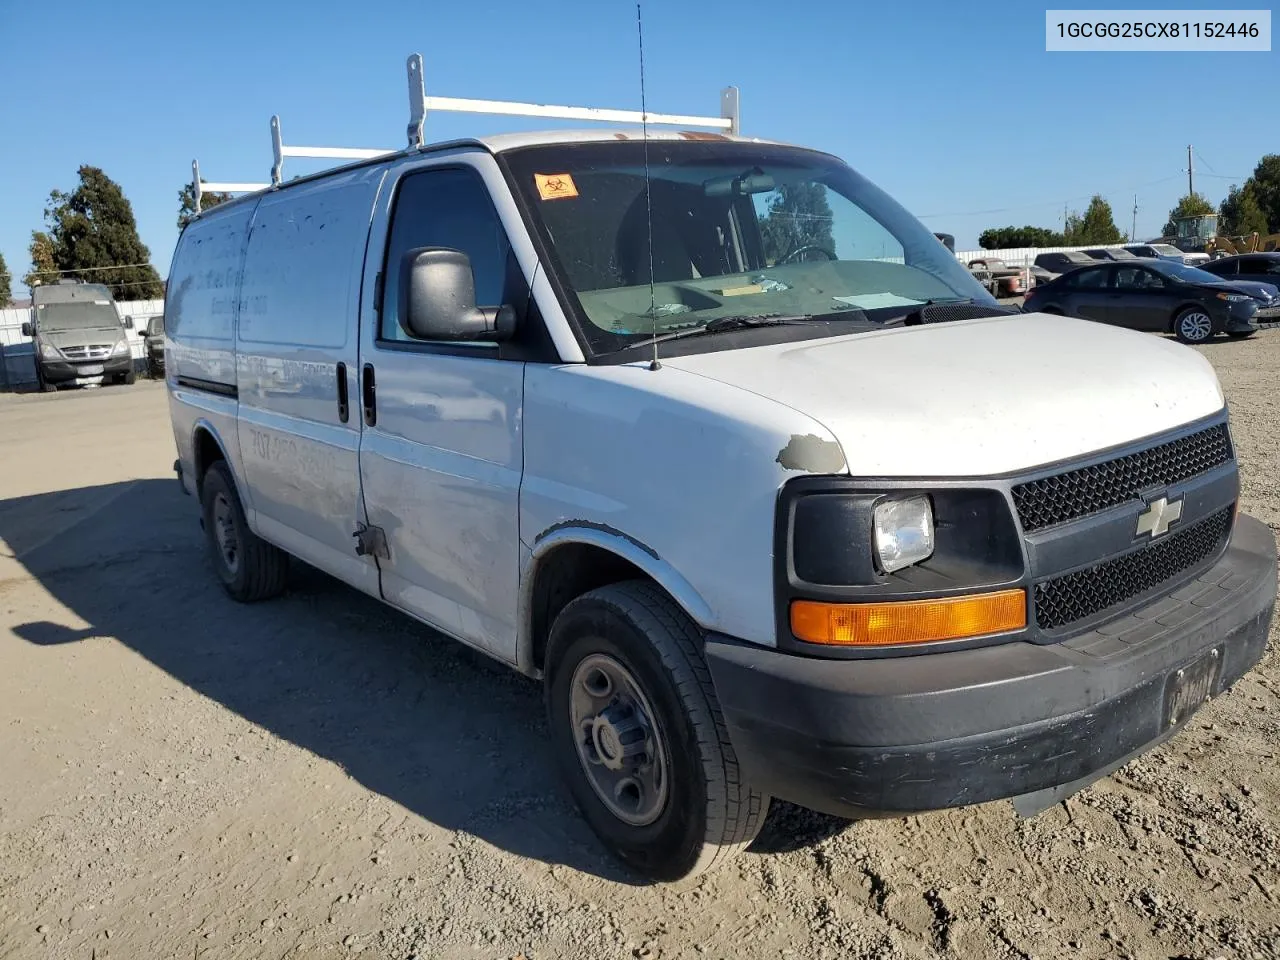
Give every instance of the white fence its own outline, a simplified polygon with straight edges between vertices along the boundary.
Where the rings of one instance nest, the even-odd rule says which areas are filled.
[[[29,308],[0,308],[0,390],[22,389],[36,383],[34,348],[29,337],[22,334],[21,326],[33,319],[33,310]],[[136,367],[143,358],[145,349],[143,335],[149,318],[164,313],[164,303],[162,299],[118,302],[117,307],[121,317],[133,317],[134,329],[127,331],[127,338],[130,344]]]
[[[1001,259],[1011,266],[1029,267],[1037,256],[1044,253],[1059,252],[1076,252],[1103,247],[1115,247],[1121,244],[1094,244],[1087,246],[1078,246],[1015,248],[959,251],[955,253],[956,258],[966,265],[974,259]]]

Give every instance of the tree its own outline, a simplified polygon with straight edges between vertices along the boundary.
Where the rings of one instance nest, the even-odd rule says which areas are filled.
[[[1268,230],[1267,218],[1258,203],[1254,184],[1251,177],[1243,187],[1231,186],[1219,209],[1218,233],[1224,236],[1246,236],[1253,233],[1266,234]]]
[[[60,275],[55,260],[53,243],[48,234],[42,231],[33,231],[29,251],[32,268],[23,278],[23,282],[29,289],[40,283],[56,283]]]
[[[834,253],[834,243],[832,235],[832,212],[826,197],[826,187],[813,181],[781,185],[768,203],[768,215],[759,222],[766,262],[772,264],[807,246],[817,246]]]
[[[1216,213],[1215,208],[1204,196],[1198,193],[1190,193],[1183,196],[1169,213],[1169,219],[1163,229],[1163,236],[1168,237],[1177,236],[1177,219],[1200,216]]]
[[[180,204],[177,224],[180,231],[196,216],[194,188],[189,183],[184,185],[179,194]],[[230,199],[232,194],[219,192],[206,192],[201,195],[201,210],[207,210]]]
[[[1124,239],[1124,235],[1115,224],[1111,208],[1101,195],[1094,195],[1083,215],[1073,212],[1068,216],[1064,233],[1065,245],[1078,246],[1097,244],[1102,245],[1119,243]]]
[[[1065,238],[1062,233],[1046,228],[1027,225],[1022,227],[1009,226],[989,229],[980,234],[979,243],[983,249],[1001,249],[1027,247],[1049,247],[1066,245]]]
[[[44,212],[55,265],[75,279],[107,285],[118,300],[159,298],[163,296],[163,286],[155,269],[149,264],[150,253],[139,237],[133,211],[121,188],[99,168],[85,165],[78,168],[79,184],[70,194],[54,189],[50,195],[50,205]]]
[[[1248,181],[1252,183],[1257,204],[1266,220],[1266,232],[1280,232],[1280,154],[1270,154],[1262,157]]]
[[[0,309],[5,307],[12,301],[12,278],[2,253],[0,255]]]

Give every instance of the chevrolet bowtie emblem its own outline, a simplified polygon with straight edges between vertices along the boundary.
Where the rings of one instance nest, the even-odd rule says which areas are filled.
[[[1166,533],[1172,524],[1179,520],[1182,510],[1182,500],[1170,501],[1163,496],[1150,503],[1145,511],[1139,515],[1136,533],[1137,537],[1149,533],[1153,539]]]

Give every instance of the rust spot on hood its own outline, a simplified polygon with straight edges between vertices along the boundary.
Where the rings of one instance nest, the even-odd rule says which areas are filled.
[[[688,140],[727,141],[732,138],[718,133],[697,131],[681,131],[677,134],[682,138]]]
[[[846,473],[847,467],[841,446],[837,442],[809,434],[807,435],[793,435],[787,445],[779,453],[776,460],[784,469],[815,473]]]

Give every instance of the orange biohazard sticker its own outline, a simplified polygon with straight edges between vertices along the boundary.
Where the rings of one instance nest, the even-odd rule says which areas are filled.
[[[578,193],[571,175],[567,173],[559,174],[540,174],[534,173],[536,187],[542,200],[550,200],[577,197]]]

